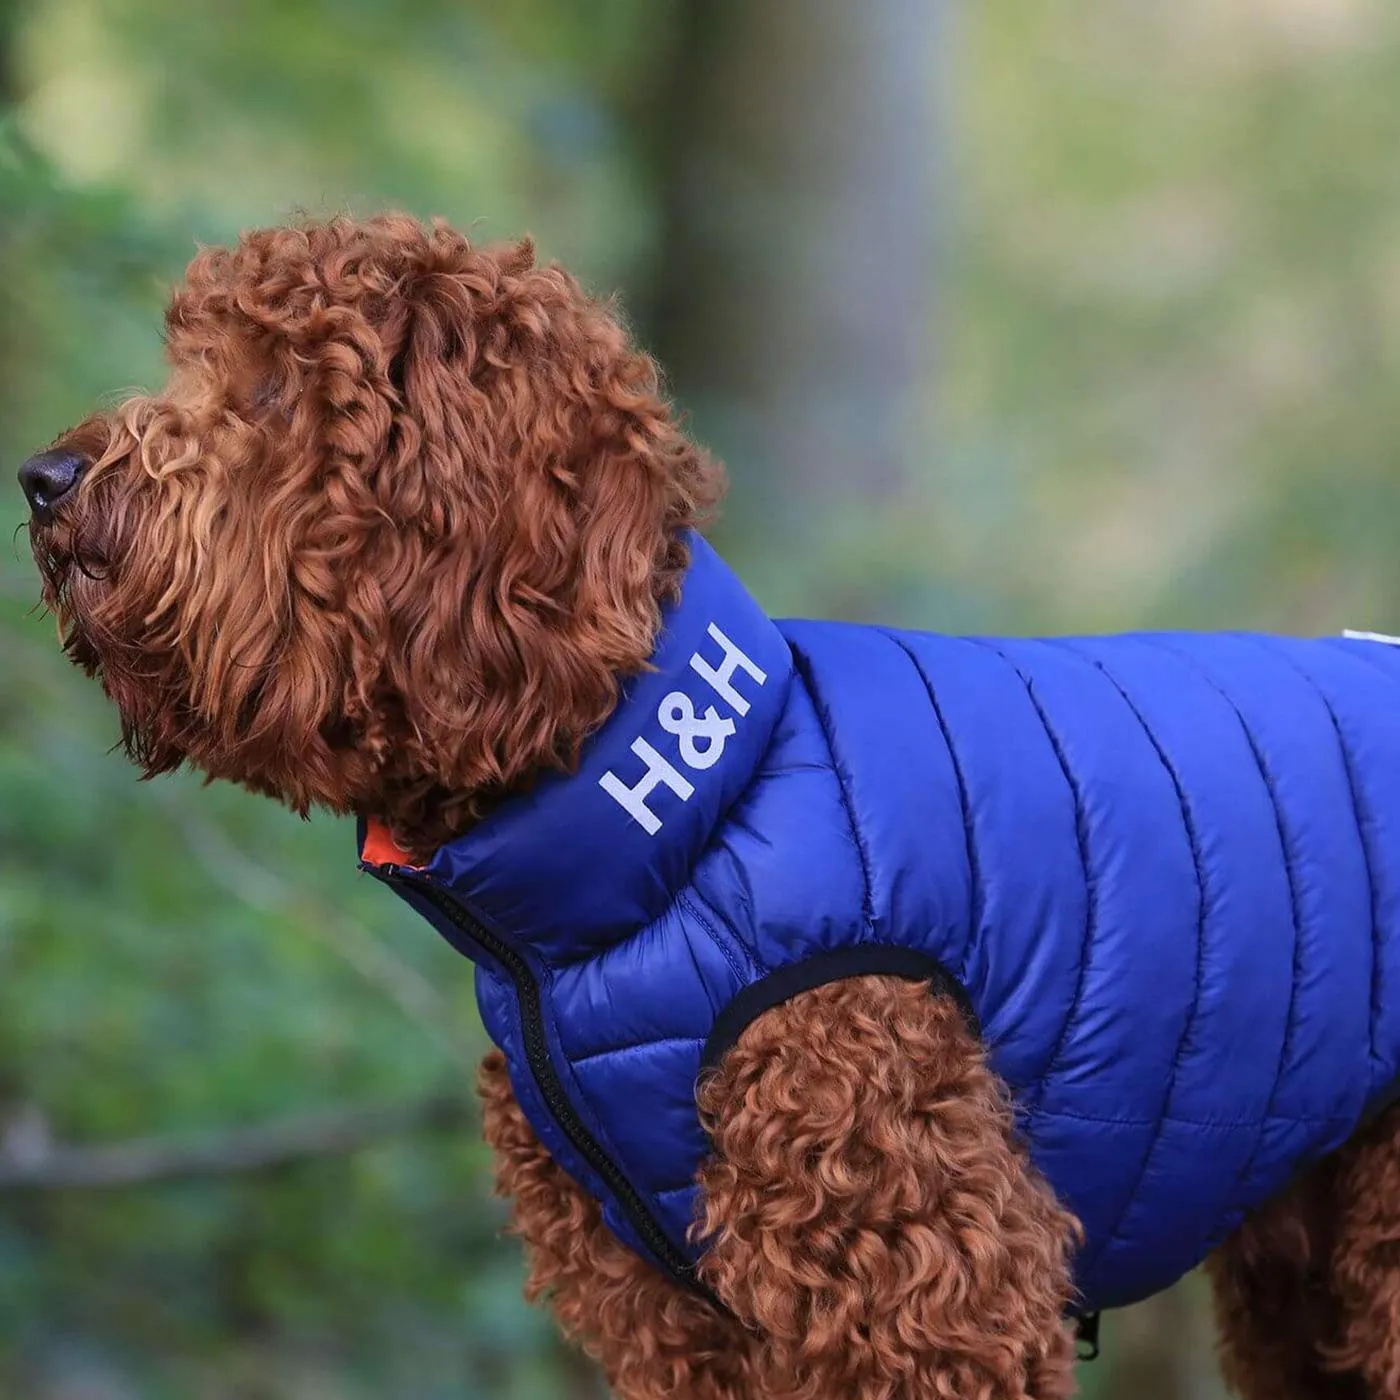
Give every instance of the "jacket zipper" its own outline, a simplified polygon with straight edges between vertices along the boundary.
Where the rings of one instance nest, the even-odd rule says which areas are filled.
[[[549,1055],[538,983],[526,960],[426,878],[380,868],[373,872],[386,881],[403,883],[418,892],[454,926],[482,948],[505,969],[516,989],[527,1062],[535,1084],[556,1123],[577,1152],[609,1186],[635,1232],[675,1281],[723,1310],[722,1305],[697,1277],[693,1267],[653,1219],[644,1200],[591,1134],[569,1101]]]

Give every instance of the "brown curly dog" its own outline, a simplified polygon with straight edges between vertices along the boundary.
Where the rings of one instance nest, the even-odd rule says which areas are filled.
[[[424,858],[542,770],[567,768],[651,654],[661,612],[688,563],[683,531],[704,520],[722,493],[722,472],[681,434],[649,358],[631,347],[615,315],[557,268],[537,268],[529,243],[481,250],[446,228],[392,217],[263,231],[197,257],[168,309],[169,385],[86,420],[25,467],[34,549],[67,652],[116,702],[127,751],[148,775],[187,763],[290,805],[380,818],[403,850]],[[919,982],[867,976],[802,993],[756,1019],[700,1088],[699,1107],[713,1150],[702,1170],[703,1279],[721,1306],[659,1274],[610,1234],[597,1204],[554,1164],[529,1128],[495,1052],[481,1069],[486,1131],[531,1264],[530,1283],[625,1397],[1047,1400],[1073,1392],[1073,1341],[1064,1321],[1076,1228],[1017,1144],[1008,1094],[954,1003]],[[1384,1118],[1243,1227],[1212,1260],[1229,1379],[1246,1397],[1400,1396],[1400,1117]]]

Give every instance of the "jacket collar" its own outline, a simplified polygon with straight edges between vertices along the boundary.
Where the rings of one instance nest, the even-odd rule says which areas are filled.
[[[573,774],[549,774],[434,855],[418,874],[452,893],[505,937],[536,950],[546,961],[573,961],[621,940],[658,917],[688,882],[694,863],[759,767],[786,703],[792,676],[792,655],[781,633],[707,542],[690,536],[691,561],[678,602],[667,606],[649,670],[629,680],[612,715],[585,746]],[[361,867],[381,873],[403,863],[380,827],[361,823]]]

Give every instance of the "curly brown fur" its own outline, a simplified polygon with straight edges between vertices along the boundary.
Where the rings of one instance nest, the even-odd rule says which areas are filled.
[[[646,663],[664,600],[686,567],[681,529],[702,519],[721,493],[721,472],[679,432],[648,357],[632,348],[612,309],[589,298],[559,267],[537,267],[530,243],[480,249],[446,227],[394,216],[358,223],[345,219],[247,234],[234,249],[201,251],[166,314],[171,377],[166,389],[91,418],[59,440],[92,464],[55,524],[33,526],[33,545],[71,657],[101,680],[120,710],[126,747],[149,776],[188,763],[292,805],[381,816],[403,848],[422,856],[462,829],[497,796],[544,768],[566,766],[614,704],[620,678]]]
[[[1361,1376],[1373,1397],[1400,1398],[1400,1110],[1392,1110],[1345,1148],[1336,1162],[1336,1243],[1331,1256],[1332,1288],[1342,1320],[1339,1337],[1325,1353],[1329,1369]]]
[[[1322,1351],[1338,1335],[1339,1317],[1329,1285],[1329,1262],[1335,1243],[1335,1224],[1331,1207],[1336,1171],[1328,1164],[1311,1173],[1249,1220],[1207,1261],[1206,1270],[1213,1286],[1223,1372],[1228,1385],[1246,1400],[1361,1397],[1364,1393],[1356,1382],[1332,1376],[1324,1368]]]
[[[698,1228],[711,1239],[703,1277],[733,1313],[729,1317],[652,1271],[605,1230],[598,1208],[547,1158],[512,1097],[502,1056],[489,1056],[481,1077],[488,1140],[497,1152],[497,1189],[514,1200],[513,1222],[530,1255],[530,1296],[548,1298],[564,1328],[595,1356],[623,1400],[682,1395],[727,1400],[822,1400],[834,1394],[869,1400],[911,1400],[937,1394],[977,1400],[1050,1400],[1073,1393],[1073,1349],[1061,1317],[1069,1296],[1067,1259],[1076,1228],[1016,1145],[1008,1101],[957,1007],[918,983],[872,977],[815,989],[767,1013],[750,1026],[700,1091],[702,1110],[713,1137],[714,1156],[701,1173],[706,1215]]]
[[[116,700],[129,753],[149,775],[186,763],[289,803],[381,818],[408,854],[423,857],[541,770],[566,766],[652,652],[661,609],[687,564],[683,530],[703,520],[722,490],[721,472],[681,434],[649,359],[631,346],[616,316],[556,267],[537,267],[529,243],[480,249],[447,228],[396,216],[262,231],[196,257],[167,314],[170,379],[164,390],[94,416],[58,440],[89,468],[62,510],[34,522],[31,536],[66,649]],[[810,993],[762,1018],[729,1054],[702,1094],[718,1152],[705,1177],[708,1277],[731,1313],[676,1288],[627,1251],[529,1133],[496,1057],[483,1070],[488,1135],[531,1258],[531,1281],[628,1398],[852,1395],[871,1400],[953,1391],[972,1397],[1060,1396],[1069,1392],[1069,1344],[1060,1320],[1071,1226],[1014,1146],[1008,1102],[955,1012],[918,987],[876,979]]]
[[[1400,1109],[1392,1109],[1249,1220],[1208,1262],[1221,1333],[1223,1366],[1228,1383],[1246,1400],[1400,1400]]]
[[[485,1058],[479,1076],[486,1137],[494,1152],[497,1191],[512,1201],[512,1229],[524,1241],[529,1269],[526,1297],[547,1300],[565,1333],[599,1363],[620,1400],[652,1400],[680,1396],[703,1400],[736,1400],[763,1395],[753,1384],[754,1357],[762,1342],[732,1317],[662,1276],[621,1243],[604,1225],[598,1204],[553,1162],[528,1125],[510,1087],[503,1056],[494,1050]]]
[[[79,488],[30,532],[66,649],[117,701],[126,747],[148,776],[187,763],[290,804],[381,818],[409,855],[423,857],[544,769],[567,767],[651,653],[661,611],[687,564],[683,530],[704,520],[722,492],[721,471],[682,435],[649,359],[631,345],[615,313],[522,244],[480,249],[446,227],[393,216],[262,231],[197,256],[168,310],[169,384],[87,420],[58,440],[88,465]],[[678,1289],[628,1252],[529,1132],[496,1056],[484,1068],[488,1132],[532,1262],[531,1282],[628,1397],[896,1400],[925,1394],[1001,1400],[1068,1395],[1072,1348],[1061,1320],[1074,1227],[1017,1146],[1008,1098],[952,1005],[900,980],[869,979],[812,991],[760,1017],[701,1088],[715,1153],[703,1172],[705,1277],[729,1313]],[[1213,1262],[1229,1378],[1249,1398],[1400,1397],[1400,1118],[1389,1116],[1246,1225]]]
[[[838,1394],[888,1400],[945,1395],[967,1400],[1048,1400],[1073,1393],[1073,1346],[1061,1319],[1070,1295],[1068,1258],[1078,1227],[1033,1169],[1016,1140],[1009,1098],[956,1005],[917,983],[870,976],[819,988],[766,1013],[749,1027],[699,1094],[715,1156],[701,1171],[705,1208],[701,1231],[710,1241],[703,1274],[721,1298],[768,1341],[754,1359],[759,1395],[811,1400]]]

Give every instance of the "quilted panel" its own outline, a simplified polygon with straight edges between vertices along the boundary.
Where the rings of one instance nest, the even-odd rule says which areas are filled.
[[[1090,640],[1064,643],[1097,669],[1135,720],[1172,784],[1180,836],[1191,853],[1194,891],[1188,890],[1182,913],[1193,924],[1180,941],[1190,958],[1189,975],[1157,987],[1186,1011],[1163,1077],[1138,1087],[1134,1103],[1109,1086],[1094,1096],[1096,1113],[1136,1113],[1157,1119],[1139,1155],[1123,1163],[1129,1175],[1112,1194],[1115,1207],[1090,1237],[1080,1263],[1086,1286],[1092,1286],[1100,1257],[1131,1256],[1116,1246],[1120,1237],[1142,1241],[1144,1257],[1193,1265],[1204,1251],[1204,1239],[1236,1198],[1257,1149],[1287,1034],[1292,975],[1292,896],[1282,857],[1275,806],[1237,716],[1206,678],[1163,643],[1152,639]],[[1204,1159],[1214,1164],[1209,1173],[1190,1169]],[[1123,1281],[1118,1290],[1141,1286]]]
[[[1048,936],[1059,939],[1074,989],[1068,1014],[1058,1026],[1041,1026],[1040,1036],[1047,1049],[1027,1102],[1053,1111],[1083,1103],[1088,1094],[1099,1104],[1133,1102],[1144,1079],[1161,1083],[1192,1002],[1199,897],[1195,869],[1172,782],[1138,720],[1109,682],[1081,656],[1049,642],[987,642],[1023,684],[1074,808],[1076,859],[1065,878],[1079,878],[1088,890],[1083,922],[1078,928],[1060,919]],[[1022,914],[1010,936],[1028,937]],[[1021,826],[1022,845],[1034,835]]]
[[[1353,1070],[1367,1059],[1372,950],[1369,878],[1345,765],[1329,716],[1316,691],[1286,658],[1285,650],[1245,638],[1194,638],[1189,660],[1227,699],[1251,745],[1259,772],[1276,807],[1281,862],[1291,883],[1293,948],[1290,1026],[1266,1116],[1300,1119],[1361,1110],[1367,1085]],[[1260,948],[1267,936],[1261,922],[1242,921],[1235,936]]]
[[[1359,839],[1363,847],[1371,892],[1371,991],[1367,1019],[1371,1066],[1371,1097],[1386,1091],[1400,1074],[1400,864],[1395,853],[1400,852],[1400,723],[1377,721],[1377,716],[1392,717],[1400,713],[1400,648],[1355,641],[1330,640],[1313,647],[1290,647],[1290,660],[1321,692],[1348,758],[1348,772]]]
[[[928,689],[923,714],[948,751],[950,767],[966,786],[970,837],[959,852],[937,842],[923,849],[913,870],[932,884],[949,877],[969,885],[971,943],[954,966],[976,1007],[996,1066],[1014,1087],[1033,1084],[1050,1050],[1044,1029],[1064,1023],[1073,1000],[1088,908],[1088,891],[1080,858],[1073,795],[1022,679],[994,650],[963,639],[901,634],[898,639],[918,665]],[[1003,937],[1011,929],[1026,929],[1027,936]],[[906,930],[903,936],[917,938],[923,930]]]
[[[866,895],[861,862],[828,745],[810,695],[799,676],[790,694],[788,706],[757,778],[732,809],[730,817],[694,868],[693,885],[709,907],[722,911],[727,926],[750,951],[760,969],[778,967],[816,952],[843,947],[861,936]]]
[[[840,800],[857,835],[865,925],[920,946],[960,973],[984,1022],[995,1065],[1019,1092],[1035,1157],[1090,1225],[1079,1276],[1089,1292],[1120,1300],[1163,1285],[1203,1256],[1213,1239],[1308,1159],[1341,1140],[1376,1087],[1394,1077],[1394,1037],[1381,1034],[1381,981],[1394,962],[1394,886],[1373,876],[1371,852],[1400,808],[1400,754],[1377,695],[1357,715],[1355,676],[1336,700],[1325,694],[1338,669],[1323,663],[1336,644],[1178,635],[1042,640],[970,639],[883,633],[925,685],[924,714],[889,669],[867,630],[784,624],[829,749]],[[1342,667],[1384,667],[1375,685],[1394,686],[1395,659],[1346,649]],[[889,919],[889,887],[914,915]],[[964,907],[960,944],[957,916],[926,913]],[[942,789],[932,800],[917,790],[921,780]]]
[[[1182,839],[1193,854],[1191,905],[1196,917],[1185,938],[1190,956],[1189,1015],[1171,1057],[1171,1077],[1163,1084],[1160,1104],[1146,1107],[1167,1117],[1187,1110],[1200,1121],[1260,1121],[1265,1114],[1285,1036],[1292,979],[1292,899],[1273,800],[1254,763],[1249,740],[1232,708],[1222,701],[1207,678],[1155,639],[1083,640],[1072,644],[1120,692],[1171,778]]]
[[[751,977],[751,964],[714,915],[684,896],[671,906],[660,919],[592,959],[553,970],[550,979],[550,1000],[562,1055],[568,1062],[601,1061],[640,1045],[669,1040],[704,1041],[718,1012]]]
[[[610,1139],[616,1160],[625,1167],[634,1186],[654,1195],[692,1177],[706,1149],[706,1140],[696,1114],[693,1087],[699,1070],[700,1041],[662,1040],[575,1064],[574,1071],[583,1098],[595,1104],[627,1105],[630,1112],[609,1114]]]
[[[813,649],[807,649],[808,629],[800,624],[784,624],[799,675],[812,696],[844,810],[855,837],[862,882],[862,941],[916,945],[935,954],[954,975],[961,976],[970,940],[973,883],[968,828],[956,767],[937,723],[931,688],[910,647],[898,635],[852,625],[831,624],[811,631]],[[839,648],[841,664],[834,667],[823,660],[833,648]],[[928,867],[939,870],[941,879],[923,878]]]
[[[963,981],[983,1025],[994,1065],[1011,1084],[1033,1158],[1088,1226],[1077,1274],[1086,1306],[1127,1301],[1169,1283],[1305,1161],[1336,1145],[1400,1069],[1400,648],[1369,642],[1172,634],[1082,639],[962,639],[816,623],[771,625],[702,549],[684,601],[669,617],[657,671],[640,680],[585,754],[578,778],[549,780],[437,854],[429,871],[487,917],[538,978],[552,1060],[576,1116],[680,1246],[693,1212],[693,1174],[704,1149],[692,1098],[701,1047],[720,1009],[769,971],[860,943],[900,944],[936,959]],[[523,1063],[514,989],[483,979],[483,1015],[508,1052],[524,1104],[552,1148],[558,1140]],[[631,761],[651,766],[654,825],[628,815],[597,777]],[[739,693],[704,678],[723,653]],[[560,1158],[593,1191],[600,1184],[561,1147]],[[737,668],[727,644],[738,644],[753,669]]]
[[[1045,1115],[1032,1136],[1036,1160],[1080,1214],[1085,1225],[1087,1244],[1075,1274],[1083,1298],[1095,1308],[1123,1306],[1140,1300],[1195,1267],[1209,1250],[1209,1233],[1225,1213],[1234,1172],[1253,1155],[1260,1132],[1258,1123],[1203,1123],[1195,1121],[1144,1122],[1136,1125],[1088,1123],[1077,1117]],[[1083,1139],[1090,1135],[1100,1152],[1131,1162],[1147,1162],[1141,1199],[1152,1202],[1153,1208],[1133,1217],[1130,1227],[1117,1219],[1121,1207],[1094,1189],[1093,1178],[1083,1170]],[[1183,1198],[1178,1190],[1182,1182],[1200,1181],[1201,1187]],[[1224,1170],[1200,1173],[1201,1162],[1219,1163]]]

